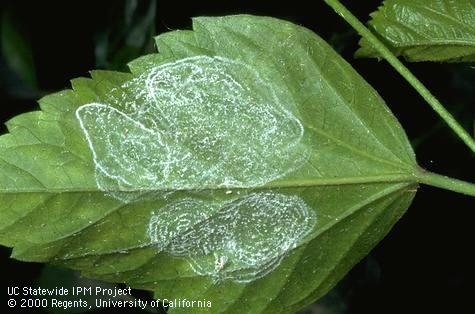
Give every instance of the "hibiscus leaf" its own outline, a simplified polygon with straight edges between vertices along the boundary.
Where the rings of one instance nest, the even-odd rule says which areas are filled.
[[[211,312],[256,313],[260,312],[285,313],[296,310],[322,296],[382,239],[406,210],[415,194],[415,157],[403,130],[377,93],[323,40],[305,28],[273,18],[241,15],[237,16],[194,18],[192,31],[174,31],[156,37],[159,53],[142,57],[130,64],[131,73],[92,71],[91,77],[72,80],[73,89],[50,95],[40,100],[41,111],[23,114],[7,122],[9,133],[0,137],[0,243],[13,248],[13,258],[26,261],[48,262],[80,270],[87,276],[152,291],[161,299],[209,300],[212,305]],[[177,312],[204,309],[172,308]]]
[[[396,55],[404,56],[409,61],[429,61],[462,62],[475,61],[475,2],[471,0],[460,0],[456,1],[438,0],[422,1],[400,0],[386,0],[380,8],[371,14],[372,19],[369,21],[369,25]],[[380,57],[367,40],[363,38],[360,43],[361,48],[356,52],[355,57]]]

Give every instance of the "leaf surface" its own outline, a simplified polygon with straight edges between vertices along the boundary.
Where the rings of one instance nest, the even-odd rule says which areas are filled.
[[[386,0],[380,8],[371,14],[372,19],[368,22],[370,27],[387,45],[396,55],[403,56],[409,61],[469,62],[475,60],[475,0],[459,0],[455,1],[441,0],[418,1],[404,0]],[[361,48],[356,52],[355,57],[380,57],[368,41],[363,38],[360,42]]]
[[[91,77],[72,80],[72,88],[40,99],[41,111],[22,114],[7,122],[9,133],[0,137],[0,243],[14,248],[12,257],[26,261],[50,262],[80,270],[87,276],[153,291],[158,299],[211,300],[212,308],[172,308],[174,312],[286,313],[296,310],[322,296],[383,238],[408,207],[415,193],[416,182],[412,174],[416,166],[414,155],[404,132],[379,95],[325,42],[309,30],[275,18],[241,15],[237,16],[194,18],[192,31],[173,31],[156,37],[159,53],[142,57],[130,64],[131,73],[92,71]]]

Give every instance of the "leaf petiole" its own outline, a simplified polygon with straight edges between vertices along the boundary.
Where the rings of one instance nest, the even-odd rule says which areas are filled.
[[[343,5],[337,0],[323,0],[332,8],[362,36],[368,40],[373,46],[391,65],[396,71],[408,81],[427,102],[432,108],[447,124],[470,149],[475,153],[475,140],[454,118],[444,107],[438,100],[410,71],[366,26],[362,23]]]
[[[421,183],[432,186],[456,192],[475,197],[475,184],[471,183],[448,177],[443,175],[437,174],[421,169],[415,173],[417,180]]]

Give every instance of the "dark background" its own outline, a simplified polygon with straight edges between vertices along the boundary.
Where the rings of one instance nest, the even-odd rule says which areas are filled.
[[[69,79],[80,76],[88,76],[88,71],[97,68],[126,70],[125,63],[145,53],[154,52],[152,36],[169,30],[190,28],[192,16],[246,13],[279,17],[302,25],[314,31],[330,43],[384,98],[405,129],[416,151],[420,165],[429,170],[469,181],[475,182],[474,155],[458,140],[414,90],[388,64],[371,59],[353,59],[359,36],[321,1],[182,1],[122,1],[2,1],[0,5],[0,107],[1,123],[20,113],[38,109],[36,100],[43,95],[69,87]],[[340,284],[325,297],[302,312],[309,313],[457,313],[472,312],[475,280],[473,246],[474,232],[475,202],[473,198],[429,187],[423,186],[406,214],[385,239],[342,280]],[[418,63],[407,65],[472,134],[475,115],[474,83],[475,71],[472,64],[452,64]],[[6,287],[15,286],[62,285],[67,281],[81,281],[75,273],[39,264],[18,262],[8,258],[12,249],[0,247],[1,307],[6,309]],[[366,21],[369,13],[375,10],[381,1],[343,1],[361,20]],[[136,292],[137,297],[148,298],[145,292]],[[2,123],[2,134],[6,131]]]

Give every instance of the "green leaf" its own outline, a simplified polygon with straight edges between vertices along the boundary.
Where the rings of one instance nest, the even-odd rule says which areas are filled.
[[[370,28],[379,36],[396,55],[404,56],[409,61],[431,61],[460,62],[475,61],[475,2],[471,0],[459,0],[455,1],[443,0],[416,1],[408,0],[385,0],[383,4],[377,11],[372,13],[369,23]],[[380,57],[367,40],[363,38],[360,43],[361,48],[356,52],[355,57]]]
[[[273,18],[241,15],[222,17],[202,17],[193,19],[193,31],[173,31],[156,37],[159,53],[142,57],[130,64],[131,73],[91,71],[92,79],[80,78],[72,81],[72,89],[48,96],[40,100],[41,111],[20,115],[7,123],[9,134],[0,137],[0,243],[14,248],[12,257],[27,261],[49,262],[80,270],[87,276],[113,282],[125,282],[133,287],[154,291],[158,299],[211,300],[211,312],[254,313],[290,313],[322,296],[383,238],[408,207],[415,193],[415,157],[403,130],[377,93],[323,40],[305,28]],[[193,312],[201,309],[173,308],[172,312]]]

